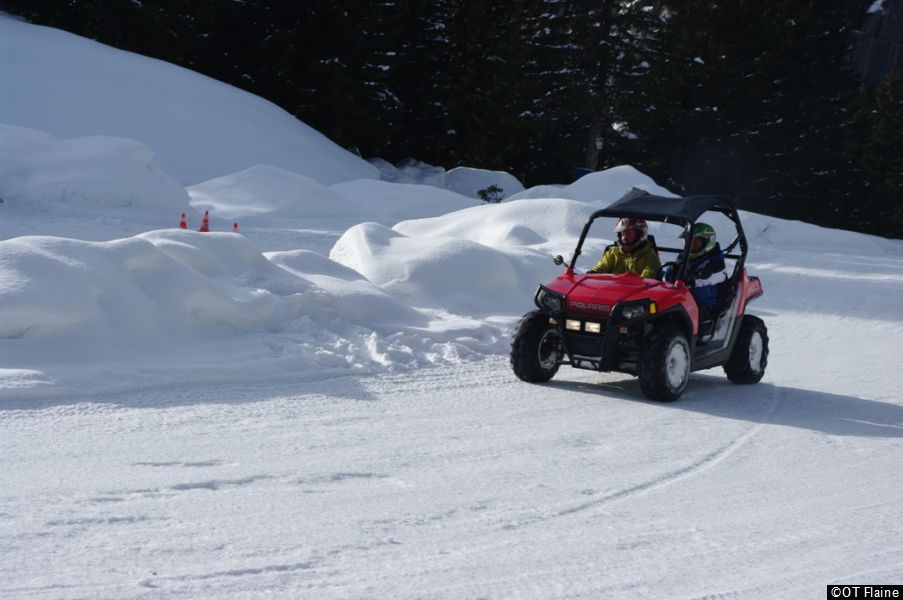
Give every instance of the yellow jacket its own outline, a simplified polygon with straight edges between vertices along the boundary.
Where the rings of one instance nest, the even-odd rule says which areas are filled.
[[[657,253],[648,240],[632,253],[624,253],[617,244],[608,248],[599,261],[589,272],[620,274],[628,271],[644,278],[655,278],[662,265]]]

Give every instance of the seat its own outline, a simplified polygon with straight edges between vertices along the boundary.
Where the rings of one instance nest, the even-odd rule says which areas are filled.
[[[698,338],[702,338],[715,333],[716,327],[719,321],[727,315],[727,311],[731,305],[736,287],[732,278],[726,280],[716,285],[717,300],[714,307],[703,314],[703,309],[700,307]]]

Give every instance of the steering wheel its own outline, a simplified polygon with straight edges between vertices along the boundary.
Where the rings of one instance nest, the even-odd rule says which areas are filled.
[[[664,277],[666,268],[671,266],[671,273],[670,271],[671,279],[672,280],[668,282],[673,282],[673,279],[676,274],[680,264],[678,261],[669,261],[662,264],[660,268],[657,273],[656,279],[662,280],[664,281],[663,277]]]

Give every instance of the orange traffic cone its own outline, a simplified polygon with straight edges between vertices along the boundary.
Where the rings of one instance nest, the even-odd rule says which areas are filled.
[[[238,233],[238,224],[239,223],[235,222],[233,224],[233,233]]]
[[[182,229],[187,229],[187,224],[186,215],[187,214],[183,213],[181,215],[181,219],[179,224],[179,228]]]
[[[199,230],[201,232],[210,232],[209,225],[209,211],[205,211],[201,226]]]

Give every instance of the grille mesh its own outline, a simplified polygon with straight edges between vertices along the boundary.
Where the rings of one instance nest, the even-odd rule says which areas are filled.
[[[574,354],[586,356],[601,356],[602,352],[602,336],[598,335],[584,335],[571,333],[566,335],[566,340],[570,351]]]

